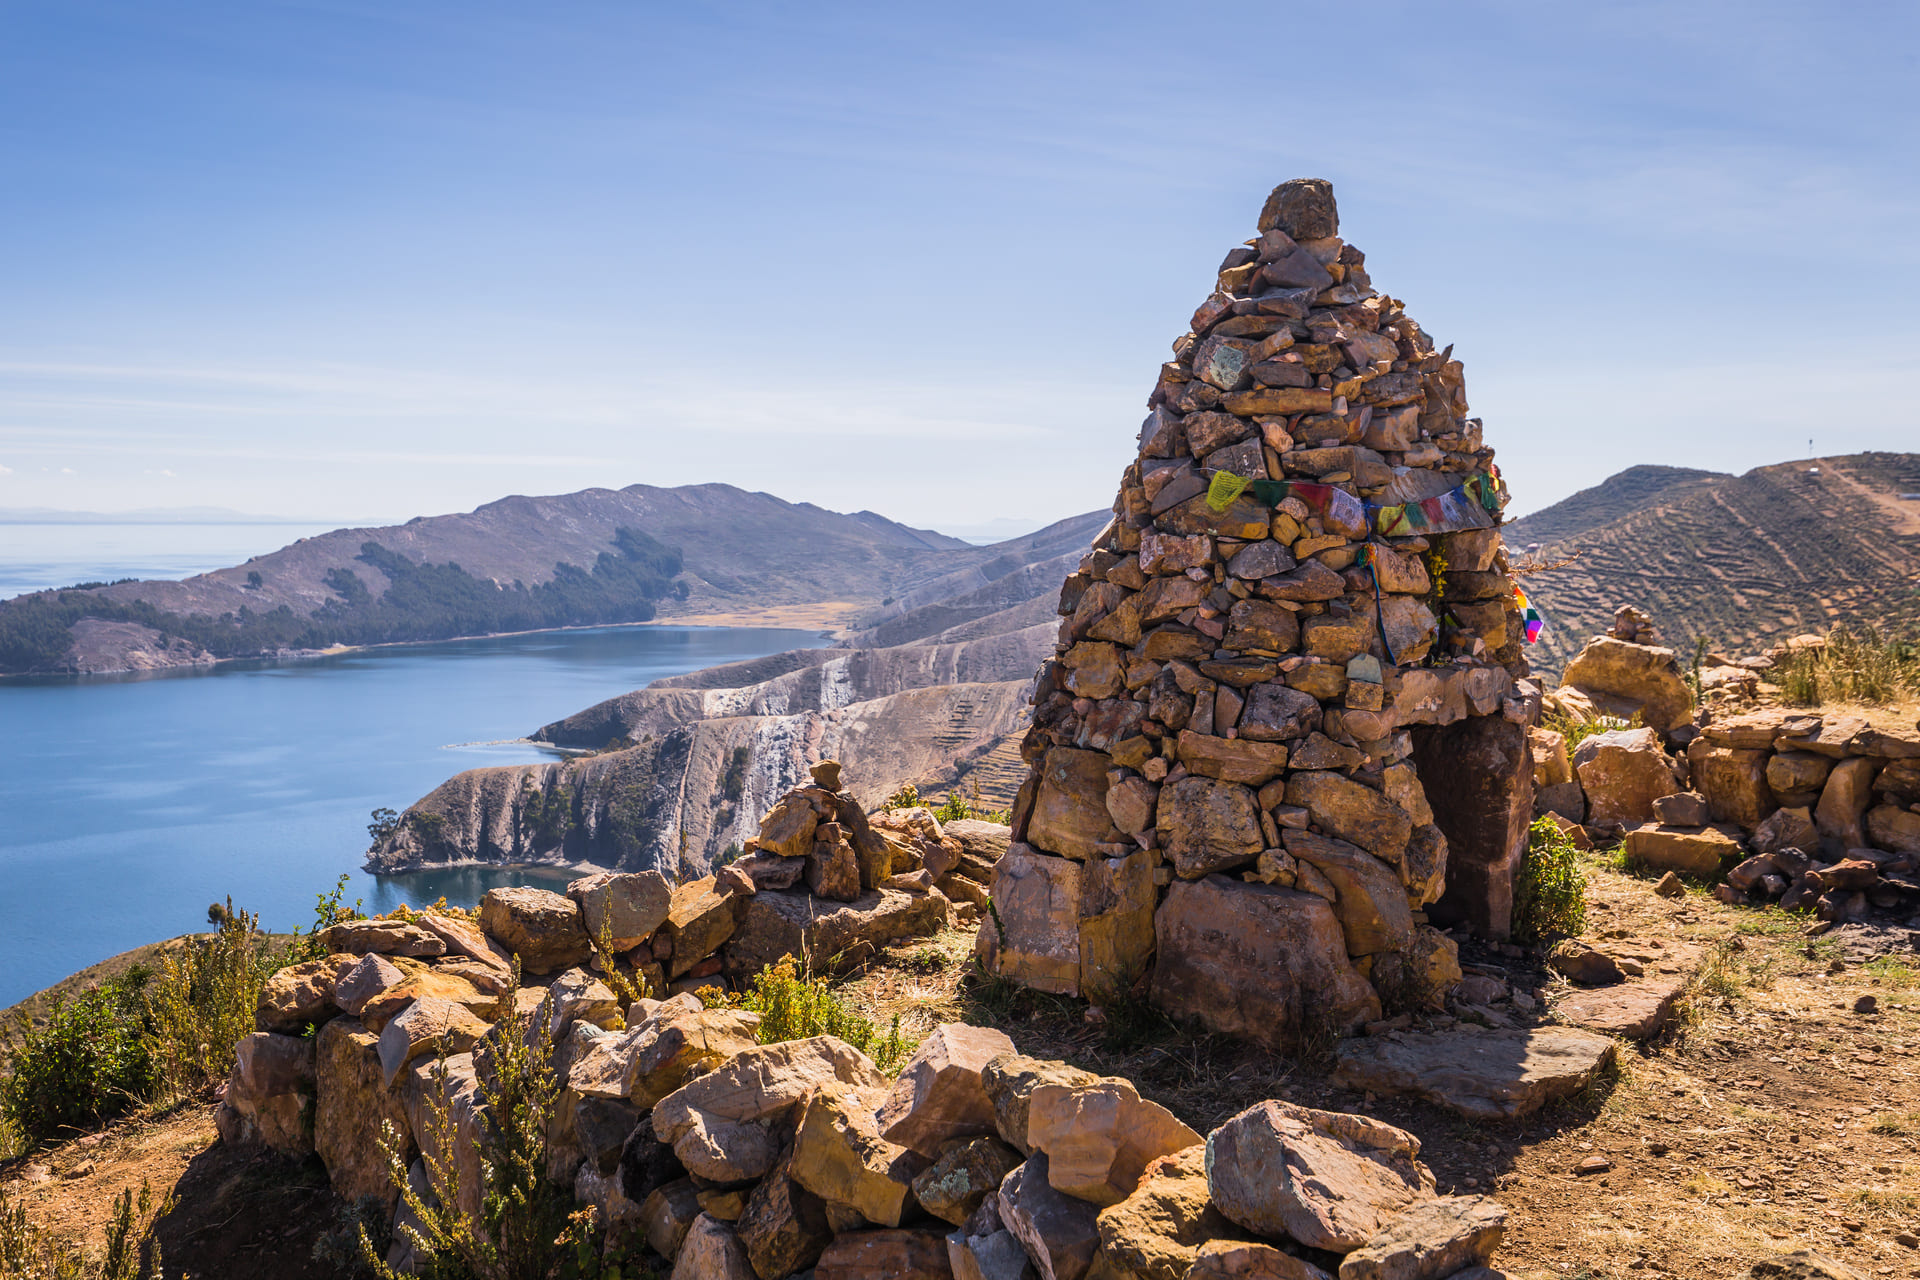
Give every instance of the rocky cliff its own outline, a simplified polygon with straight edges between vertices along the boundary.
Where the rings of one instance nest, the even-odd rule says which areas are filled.
[[[855,635],[903,637],[902,642],[795,651],[668,678],[537,729],[535,740],[597,752],[591,757],[550,764],[475,770],[457,776],[409,808],[402,826],[370,855],[368,868],[385,873],[445,862],[589,862],[680,877],[704,874],[723,853],[754,835],[750,816],[805,777],[809,765],[829,755],[846,763],[861,801],[873,806],[908,781],[930,790],[962,785],[992,804],[1009,803],[1019,770],[1016,743],[1028,725],[1031,677],[1055,642],[1052,608],[1061,561],[1076,563],[1105,514],[1067,520],[1037,534],[981,550],[987,554],[881,609]]]

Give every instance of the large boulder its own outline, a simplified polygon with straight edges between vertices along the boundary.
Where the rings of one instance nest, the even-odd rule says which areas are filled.
[[[1051,856],[1023,843],[1014,842],[995,867],[990,890],[994,912],[981,924],[975,946],[984,968],[1037,990],[1072,996],[1079,995],[1081,976],[1080,933],[1081,865],[1067,858]]]
[[[870,1099],[857,1092],[835,1087],[821,1090],[808,1098],[792,1147],[791,1177],[827,1204],[849,1207],[877,1226],[898,1227],[912,1204],[912,1179],[927,1165],[927,1159],[878,1135]]]
[[[489,889],[480,902],[479,918],[482,929],[520,959],[523,972],[535,974],[553,973],[583,963],[593,954],[577,902],[563,895],[526,886]]]
[[[1125,997],[1145,970],[1155,950],[1154,913],[1159,898],[1154,876],[1158,857],[1149,850],[1140,850],[1123,857],[1094,857],[1080,864],[1079,921],[1080,995],[1096,1004],[1108,1004]]]
[[[1109,758],[1100,752],[1057,746],[1049,750],[1039,772],[1039,784],[1026,832],[1027,842],[1044,851],[1068,857],[1083,858],[1095,855],[1097,844],[1124,838],[1113,825],[1106,804]]]
[[[1822,790],[1814,815],[1817,830],[1839,851],[1865,846],[1868,842],[1864,819],[1872,800],[1872,786],[1880,768],[1880,761],[1862,757],[1850,757],[1835,764]]]
[[[1662,827],[1656,824],[1645,824],[1626,832],[1625,853],[1630,862],[1655,870],[1670,871],[1705,879],[1717,874],[1723,862],[1740,854],[1741,846],[1734,837],[1712,827],[1695,829]]]
[[[390,1206],[399,1194],[390,1177],[387,1158],[381,1147],[383,1123],[390,1123],[403,1148],[402,1159],[410,1159],[413,1149],[407,1115],[399,1097],[387,1089],[378,1051],[379,1038],[355,1019],[335,1018],[320,1029],[315,1041],[315,1073],[314,1148],[327,1170],[334,1192],[349,1202],[371,1196]]]
[[[1307,809],[1314,823],[1327,833],[1397,865],[1411,835],[1413,825],[1411,815],[1382,793],[1337,773],[1326,771],[1296,772],[1287,779],[1286,803]]]
[[[437,957],[446,954],[446,942],[435,933],[411,922],[389,919],[366,919],[340,922],[319,931],[315,938],[331,953],[402,955],[417,958]]]
[[[1629,719],[1637,713],[1646,726],[1662,734],[1693,719],[1694,699],[1673,650],[1608,637],[1595,637],[1568,664],[1562,674],[1561,686],[1581,691],[1601,713]]]
[[[702,1212],[689,1227],[679,1247],[670,1280],[758,1280],[745,1247],[730,1224]]]
[[[1006,1228],[1020,1241],[1041,1280],[1084,1280],[1099,1254],[1100,1242],[1096,1206],[1057,1191],[1050,1183],[1046,1155],[1036,1154],[1006,1176],[998,1191],[998,1212]]]
[[[582,1057],[569,1068],[568,1087],[585,1096],[626,1099],[645,1111],[695,1077],[758,1045],[755,1033],[761,1016],[737,1010],[706,1009],[695,994],[687,993],[665,1001],[625,1033],[598,1038]]]
[[[1387,1224],[1381,1231],[1341,1261],[1340,1280],[1446,1280],[1472,1267],[1484,1265],[1503,1239],[1507,1215],[1505,1208],[1484,1196],[1451,1196],[1420,1202]]]
[[[1204,1243],[1236,1235],[1234,1226],[1211,1204],[1206,1172],[1206,1149],[1204,1141],[1148,1163],[1135,1190],[1127,1198],[1102,1210],[1096,1219],[1106,1263],[1133,1280],[1185,1280]]]
[[[997,1056],[1014,1052],[1014,1044],[1003,1031],[947,1022],[935,1028],[900,1070],[896,1083],[876,1118],[882,1136],[930,1159],[937,1157],[949,1140],[994,1133],[994,1110],[981,1079],[981,1071]]]
[[[738,1183],[763,1177],[774,1165],[809,1097],[833,1085],[848,1086],[878,1107],[891,1085],[866,1056],[833,1036],[816,1037],[761,1046],[740,1053],[712,1071],[694,1079],[659,1102],[652,1111],[652,1125],[659,1140],[670,1145],[689,1172],[713,1182]]]
[[[237,1143],[256,1142],[283,1153],[299,1156],[313,1152],[312,1129],[315,1092],[315,1038],[256,1032],[240,1039],[235,1046],[235,1064],[230,1073],[222,1114],[231,1113],[221,1131],[223,1138]]]
[[[837,1236],[822,1254],[814,1273],[816,1280],[949,1280],[952,1274],[945,1239],[937,1232],[911,1228],[848,1232]]]
[[[734,1225],[756,1275],[766,1280],[789,1276],[813,1266],[834,1236],[823,1202],[791,1177],[790,1157],[754,1187]]]
[[[1029,1135],[1032,1096],[1036,1090],[1047,1085],[1078,1086],[1096,1084],[1101,1077],[1062,1062],[1032,1058],[1013,1051],[991,1059],[981,1070],[982,1084],[993,1110],[995,1128],[1001,1138],[1025,1155],[1034,1151]]]
[[[1295,1240],[1309,1247],[1344,1253],[1362,1247],[1408,1207],[1435,1194],[1435,1179],[1417,1160],[1419,1142],[1411,1134],[1367,1117],[1314,1110],[1270,1099],[1234,1116],[1207,1138],[1207,1174],[1214,1204],[1231,1220],[1258,1235]]]
[[[1133,1085],[1125,1079],[1110,1076],[1089,1084],[1045,1084],[1034,1088],[1029,1105],[1028,1139],[1034,1151],[1047,1155],[1050,1180],[1055,1189],[1105,1208],[1131,1195],[1150,1161],[1203,1142],[1202,1137],[1158,1104],[1141,1098]]]
[[[666,920],[661,928],[669,944],[668,973],[670,978],[682,977],[722,946],[734,933],[737,922],[735,896],[710,876],[678,885],[673,891]],[[756,894],[749,902],[757,901],[761,895]]]
[[[255,1015],[256,1031],[298,1034],[310,1026],[317,1026],[338,1015],[340,1011],[333,998],[337,982],[361,961],[358,955],[336,953],[282,968],[268,977],[257,1000]]]
[[[1692,787],[1705,796],[1713,821],[1736,823],[1747,830],[1755,828],[1779,807],[1768,777],[1770,750],[1718,746],[1701,737],[1688,747],[1689,774]]]
[[[1252,864],[1266,845],[1253,790],[1241,784],[1191,776],[1162,787],[1158,798],[1157,821],[1160,845],[1171,860],[1176,874],[1190,881],[1213,872]]]
[[[933,1163],[914,1177],[912,1187],[915,1198],[930,1214],[956,1225],[962,1225],[998,1187],[1008,1172],[1022,1163],[1022,1156],[996,1137],[949,1140]]]
[[[1197,1017],[1212,1030],[1256,1041],[1282,1053],[1294,1048],[1303,1033],[1323,1028],[1341,1032],[1380,1017],[1379,997],[1349,962],[1343,930],[1331,904],[1314,894],[1211,876],[1199,881],[1175,881],[1155,916],[1158,959],[1151,989],[1154,1004],[1177,1016]]]
[[[482,1211],[485,1190],[480,1145],[483,1098],[473,1053],[462,1053],[443,1059],[420,1060],[413,1063],[397,1093],[404,1117],[402,1131],[408,1131],[423,1155],[434,1194],[444,1200],[455,1190],[438,1170],[451,1170],[457,1183],[458,1208],[475,1217]]]
[[[388,1022],[379,1034],[376,1045],[385,1087],[391,1089],[403,1069],[417,1057],[442,1050],[451,1055],[468,1051],[487,1033],[489,1026],[456,1002],[438,999],[421,999],[413,1002]]]
[[[646,941],[665,921],[672,896],[672,888],[660,872],[651,870],[637,873],[603,873],[570,882],[566,894],[580,905],[585,928],[591,940],[609,936],[615,953],[628,951]]]
[[[1404,951],[1411,942],[1414,926],[1408,895],[1397,872],[1367,851],[1349,842],[1290,828],[1282,834],[1286,852],[1301,862],[1313,865],[1335,889],[1334,908],[1344,933],[1346,952],[1352,956]]]
[[[1682,790],[1658,736],[1652,728],[1633,728],[1590,735],[1580,743],[1574,754],[1574,768],[1587,799],[1589,821],[1635,825],[1653,819],[1653,800]]]
[[[864,941],[877,948],[902,937],[931,936],[947,923],[952,906],[938,893],[913,894],[891,889],[864,891],[850,903],[836,904],[799,892],[760,892],[745,900],[739,925],[722,951],[725,973],[742,980],[789,955],[805,962],[816,973],[831,972],[836,960]]]
[[[1891,805],[1881,805],[1870,810],[1866,816],[1866,827],[1874,847],[1901,853],[1920,855],[1920,814]]]

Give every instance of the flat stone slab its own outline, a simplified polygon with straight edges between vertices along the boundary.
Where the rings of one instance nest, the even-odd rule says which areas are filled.
[[[1495,1030],[1467,1027],[1431,1033],[1403,1032],[1345,1040],[1339,1045],[1333,1081],[1342,1087],[1421,1097],[1472,1119],[1512,1118],[1531,1114],[1548,1102],[1582,1091],[1617,1050],[1607,1036],[1560,1025],[1529,1029]]]
[[[1600,944],[1629,976],[1628,980],[1614,985],[1575,990],[1553,1003],[1552,1011],[1562,1023],[1608,1035],[1644,1041],[1660,1032],[1671,1020],[1675,1004],[1688,985],[1703,956],[1700,947],[1673,940],[1660,947],[1644,940],[1607,941]]]

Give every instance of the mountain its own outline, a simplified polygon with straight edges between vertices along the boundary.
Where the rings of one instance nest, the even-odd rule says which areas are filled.
[[[1687,655],[1697,639],[1732,655],[1757,652],[1796,634],[1823,631],[1839,621],[1897,628],[1920,624],[1920,498],[1920,453],[1865,453],[1760,467],[1739,476],[1662,467],[1636,467],[1506,526],[1505,538],[1512,553],[1543,564],[1577,556],[1570,566],[1523,577],[1524,589],[1546,617],[1547,629],[1532,657],[1535,667],[1555,674],[1589,637],[1606,630],[1618,605],[1635,604],[1651,614],[1669,644]]]
[[[998,807],[1008,804],[1023,774],[1016,747],[1031,715],[1027,697],[1034,673],[1054,649],[1060,584],[1109,517],[1101,511],[1066,520],[1033,534],[951,558],[957,566],[868,613],[838,648],[798,650],[660,680],[537,729],[534,739],[596,753],[561,763],[472,770],[458,775],[409,808],[399,828],[370,856],[369,869],[390,872],[449,862],[593,862],[630,869],[657,869],[673,878],[696,877],[757,831],[758,817],[823,755],[841,760],[849,788],[871,807],[909,781],[930,792],[957,786]]]
[[[997,553],[933,531],[913,529],[870,512],[841,514],[724,484],[667,488],[640,485],[544,497],[512,496],[462,514],[416,518],[398,526],[344,529],[304,539],[240,565],[178,581],[139,581],[22,596],[0,603],[0,674],[45,671],[98,672],[190,664],[346,644],[430,639],[552,626],[737,614],[809,605],[812,617],[848,617],[879,606],[933,578],[991,558]]]

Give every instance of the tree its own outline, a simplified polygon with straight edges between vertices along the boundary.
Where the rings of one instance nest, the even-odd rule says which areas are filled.
[[[367,828],[371,839],[370,850],[376,848],[397,830],[400,824],[400,815],[392,808],[378,807],[371,811],[371,820]]]

